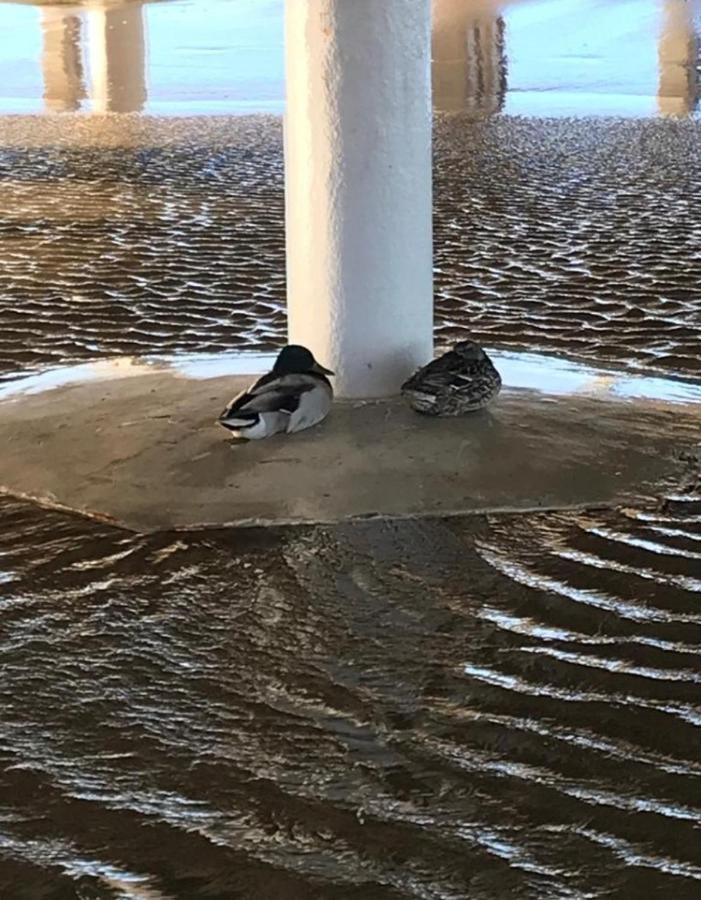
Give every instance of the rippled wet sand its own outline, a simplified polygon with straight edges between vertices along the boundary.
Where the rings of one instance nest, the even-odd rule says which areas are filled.
[[[282,342],[285,334],[284,213],[280,123],[266,118],[151,121],[96,127],[97,120],[38,120],[6,119],[0,139],[0,255],[0,368],[10,377],[25,368],[112,355],[270,348]],[[700,223],[695,211],[701,200],[700,122],[665,120],[523,120],[504,118],[481,123],[451,116],[437,122],[435,163],[436,325],[440,341],[470,335],[492,346],[543,350],[668,373],[700,375],[701,303]]]
[[[701,495],[690,485],[683,496],[655,509],[438,522],[369,523],[330,527],[140,537],[2,499],[2,599],[0,767],[1,897],[351,898],[698,897],[701,879],[698,737],[701,634]]]

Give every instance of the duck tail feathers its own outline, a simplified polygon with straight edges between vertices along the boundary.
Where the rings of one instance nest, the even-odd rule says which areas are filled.
[[[258,424],[260,417],[258,413],[249,413],[231,412],[227,409],[221,415],[218,420],[219,424],[228,429],[233,430],[241,431],[248,428],[251,428]]]

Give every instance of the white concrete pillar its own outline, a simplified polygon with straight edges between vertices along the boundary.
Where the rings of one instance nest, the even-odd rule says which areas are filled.
[[[695,31],[693,7],[689,0],[665,0],[663,8],[663,16],[658,46],[659,76],[658,97],[658,109],[665,115],[688,115],[696,107],[699,96],[699,80],[697,68],[699,60],[699,38]]]
[[[91,79],[91,95],[93,111],[97,113],[118,112],[137,112],[142,109],[146,100],[145,43],[143,15],[143,4],[136,2],[122,6],[99,2],[93,2],[86,8],[89,26],[89,59]]]
[[[70,111],[79,109],[81,99],[85,97],[81,48],[81,23],[77,9],[54,7],[41,7],[42,51],[41,62],[44,87],[43,96],[46,109],[52,111]]]
[[[503,19],[500,14],[500,4],[491,0],[433,0],[432,74],[434,107],[441,112],[473,112],[480,115],[494,114],[502,108],[506,91],[506,62]]]
[[[433,298],[432,289],[430,35],[430,0],[286,0],[286,47],[287,109],[285,125],[288,309],[290,341],[308,346],[322,363],[334,369],[336,394],[351,398],[383,397],[397,392],[404,378],[432,357]]]

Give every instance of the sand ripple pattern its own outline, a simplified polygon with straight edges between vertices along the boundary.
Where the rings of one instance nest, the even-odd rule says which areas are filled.
[[[284,202],[280,123],[263,117],[184,127],[169,122],[177,137],[161,146],[79,148],[63,145],[55,135],[43,145],[20,141],[0,148],[0,368],[10,376],[28,368],[102,356],[272,348],[285,340]],[[662,372],[701,376],[701,259],[697,251],[701,238],[700,122],[591,120],[563,121],[500,119],[474,123],[457,117],[436,122],[435,171],[436,328],[441,342],[471,335],[491,346],[537,349]]]
[[[655,509],[429,522],[377,522],[331,527],[137,537],[6,499],[1,501],[0,666],[0,896],[14,898],[71,896],[137,898],[355,898],[365,900],[496,898],[697,898],[701,889],[699,728],[701,665],[701,499],[689,494]]]

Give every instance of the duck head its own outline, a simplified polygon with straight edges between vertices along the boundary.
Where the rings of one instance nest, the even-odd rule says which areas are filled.
[[[485,356],[484,352],[480,346],[476,343],[468,340],[457,343],[453,348],[454,352],[467,361],[481,361]]]
[[[279,375],[315,373],[327,376],[334,375],[332,371],[320,365],[315,359],[312,353],[306,347],[299,345],[288,345],[283,348],[278,356],[273,369],[274,373]]]

